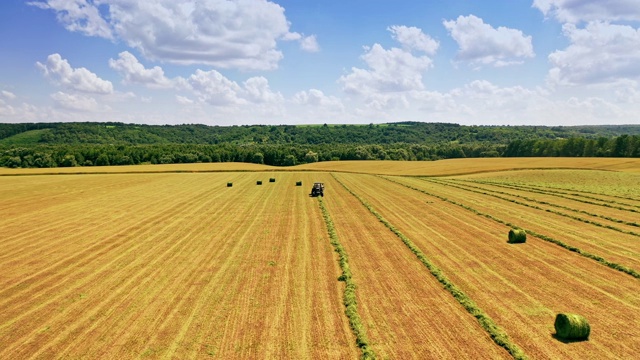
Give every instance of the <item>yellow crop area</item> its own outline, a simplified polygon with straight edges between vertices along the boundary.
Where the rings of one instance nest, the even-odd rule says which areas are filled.
[[[633,359],[640,351],[640,160],[634,159],[545,159],[468,159],[427,162],[329,162],[282,168],[250,164],[202,164],[60,169],[0,169],[0,359],[250,359],[254,358],[327,359],[385,358],[398,359]],[[588,320],[592,332],[586,341],[568,341],[555,336],[554,320],[557,313],[576,313]],[[508,231],[516,227],[527,231],[526,243],[508,244]],[[324,197],[309,197],[313,182],[325,183]]]

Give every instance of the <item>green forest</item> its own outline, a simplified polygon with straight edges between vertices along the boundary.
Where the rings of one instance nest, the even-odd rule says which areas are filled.
[[[415,160],[420,161],[452,158],[556,156],[581,157],[640,157],[640,125],[574,126],[468,126],[446,123],[399,122],[398,123],[359,125],[277,125],[210,126],[193,124],[177,125],[146,125],[115,123],[38,123],[0,124],[0,166],[13,168],[90,166],[214,162],[247,162],[283,166],[322,161],[351,160]]]

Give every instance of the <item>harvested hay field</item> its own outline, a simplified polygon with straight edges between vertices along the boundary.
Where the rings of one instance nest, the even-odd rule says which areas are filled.
[[[370,353],[380,358],[519,358],[632,359],[640,352],[640,237],[633,234],[640,198],[632,184],[640,183],[636,159],[570,159],[574,170],[556,170],[571,165],[563,159],[483,159],[474,166],[470,160],[417,163],[366,162],[320,163],[282,169],[250,164],[201,164],[89,169],[99,173],[82,173],[84,168],[28,170],[0,169],[0,249],[0,359],[68,358],[181,358],[206,359],[284,358],[299,359],[336,358],[354,359]],[[588,341],[576,341],[555,327],[556,314],[581,314],[589,323]],[[293,184],[324,182],[328,195],[319,200]],[[516,227],[527,231],[526,242],[512,247],[504,237]],[[436,179],[416,175],[450,175]]]

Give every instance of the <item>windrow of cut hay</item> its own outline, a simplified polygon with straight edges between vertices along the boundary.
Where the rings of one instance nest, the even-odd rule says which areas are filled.
[[[516,359],[526,359],[528,358],[520,347],[513,343],[504,330],[498,326],[492,318],[482,311],[474,301],[469,297],[459,288],[448,279],[441,269],[431,262],[421,250],[407,237],[403,234],[388,221],[361,197],[350,189],[332,173],[334,178],[343,188],[357,199],[366,208],[383,224],[401,240],[418,259],[429,271],[444,287],[469,313],[475,317],[482,328],[485,329],[495,343],[505,349]]]
[[[616,223],[634,227],[640,227],[639,223],[632,221],[628,221],[605,215],[589,212],[582,209],[576,209],[568,206],[532,198],[528,196],[520,195],[508,192],[500,191],[477,186],[469,185],[470,182],[465,182],[464,186],[481,191],[480,193],[488,195],[493,194],[497,194],[509,196],[522,199],[529,202],[553,207],[603,219]],[[566,197],[564,199],[581,202],[587,204],[589,203],[586,202]],[[514,189],[512,190],[529,192],[528,190]],[[454,184],[452,181],[445,181],[445,183]],[[607,227],[607,225],[603,223],[602,227]],[[545,209],[545,211],[552,212],[554,211]],[[590,220],[582,220],[584,223]],[[483,191],[489,191],[490,193],[481,192]],[[500,199],[507,200],[507,199],[500,197]],[[632,212],[637,212],[631,208]],[[489,184],[489,186],[494,186],[496,185]],[[514,200],[508,200],[514,202]],[[535,207],[536,209],[541,208]]]
[[[525,230],[527,234],[548,242],[555,244],[565,249],[585,257],[596,261],[601,264],[629,275],[640,280],[640,272],[625,266],[607,260],[600,256],[587,252],[546,235],[540,234],[531,230]],[[511,223],[500,219],[486,213],[481,212],[467,205],[455,201],[440,195],[412,186],[388,177],[380,177],[382,178],[405,187],[425,194],[439,199],[467,210],[479,216],[482,216],[501,224],[513,228],[517,228],[517,225]]]
[[[345,289],[343,298],[345,307],[345,313],[349,319],[350,325],[356,338],[356,344],[361,350],[361,359],[376,359],[375,352],[370,347],[368,338],[360,316],[358,312],[356,293],[356,285],[352,277],[352,273],[349,266],[348,255],[339,240],[332,220],[322,198],[318,198],[319,203],[327,229],[330,240],[339,257],[339,264],[342,271],[339,280],[345,282]]]
[[[609,199],[605,199],[569,191],[561,191],[554,188],[553,189],[528,185],[481,180],[460,180],[463,181],[479,184],[484,184],[499,187],[517,190],[521,190],[533,193],[537,193],[580,202],[587,204],[594,205],[626,211],[636,213],[640,212],[640,205],[625,203]],[[628,200],[627,198],[620,197],[612,195],[599,194],[595,194],[587,192],[587,194],[595,195],[599,195]]]
[[[424,179],[422,180],[433,182],[441,185],[448,186],[462,190],[496,198],[502,200],[541,211],[550,213],[582,222],[591,225],[615,231],[621,233],[637,237],[640,237],[640,233],[622,229],[613,226],[590,220],[558,211],[546,208],[542,208],[538,206],[508,198],[489,192],[480,190],[476,190],[467,185],[468,186],[462,186],[454,184],[448,181],[443,181],[431,179]]]

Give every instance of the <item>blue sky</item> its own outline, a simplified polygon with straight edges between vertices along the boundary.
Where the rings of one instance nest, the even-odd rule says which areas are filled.
[[[182,0],[7,0],[0,3],[0,122],[116,121],[128,123],[165,124],[199,123],[208,125],[337,123],[362,124],[401,121],[447,122],[483,125],[539,125],[640,124],[640,3],[636,0],[437,0],[429,1],[353,0],[345,1],[323,0]]]

